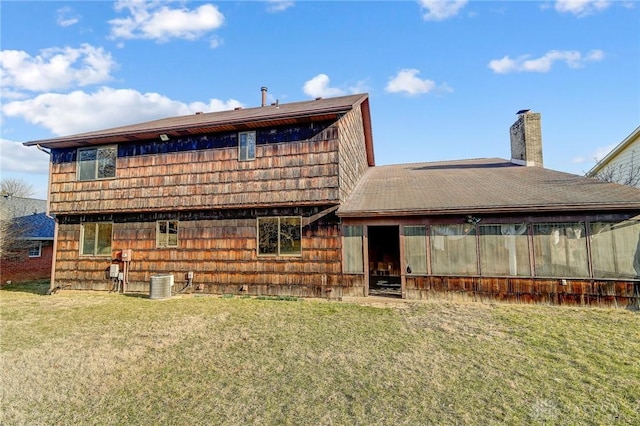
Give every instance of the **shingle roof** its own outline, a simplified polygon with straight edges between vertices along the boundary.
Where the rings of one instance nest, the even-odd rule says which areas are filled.
[[[29,215],[35,213],[42,213],[46,211],[47,201],[38,199],[9,196],[0,196],[0,218],[5,218],[9,219],[21,216]]]
[[[288,103],[258,107],[174,117],[85,133],[48,139],[25,142],[26,146],[40,145],[47,148],[57,148],[72,147],[147,139],[158,138],[160,134],[175,136],[221,131],[245,130],[270,124],[281,125],[309,121],[312,117],[317,120],[322,120],[334,118],[349,111],[359,104],[366,103],[368,109],[368,94],[357,94],[347,96]]]
[[[535,212],[640,209],[640,189],[599,181],[594,179],[538,167],[519,166],[503,159],[491,158],[441,162],[405,164],[371,167],[357,185],[352,193],[338,211],[338,216],[347,217],[483,213]]]
[[[20,235],[20,239],[35,240],[53,240],[54,236],[54,219],[48,216],[44,213],[38,213],[20,217],[14,218],[13,226],[19,227],[23,231]]]

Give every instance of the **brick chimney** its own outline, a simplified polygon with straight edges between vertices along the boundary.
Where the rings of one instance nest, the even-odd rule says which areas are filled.
[[[520,110],[516,121],[510,128],[511,158],[511,162],[516,164],[528,166],[543,167],[542,139],[541,130],[541,118],[539,113],[534,113],[529,110]]]

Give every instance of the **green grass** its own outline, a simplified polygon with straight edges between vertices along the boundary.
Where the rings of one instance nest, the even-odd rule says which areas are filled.
[[[0,290],[1,424],[140,424],[282,424],[345,425],[432,424],[640,424],[640,313],[601,309],[444,302],[412,302],[373,306],[352,303],[305,300],[292,303],[276,299],[201,297],[182,296],[160,301],[106,293],[65,291],[46,297],[46,283],[4,287]]]

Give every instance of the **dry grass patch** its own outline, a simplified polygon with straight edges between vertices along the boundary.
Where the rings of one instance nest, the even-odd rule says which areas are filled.
[[[640,424],[640,315],[629,311],[443,302],[405,303],[387,308],[337,302],[260,300],[239,298],[185,297],[155,302],[144,298],[86,292],[64,292],[51,296],[3,289],[0,293],[1,309],[2,402],[0,424],[502,424]]]

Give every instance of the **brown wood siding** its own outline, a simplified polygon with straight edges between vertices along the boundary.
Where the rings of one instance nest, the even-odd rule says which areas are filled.
[[[261,205],[311,205],[329,202],[338,202],[338,131],[332,127],[322,132],[319,136],[307,141],[262,145],[256,147],[256,161],[238,161],[238,147],[117,158],[117,178],[111,179],[79,182],[76,178],[76,163],[52,164],[50,209],[53,214],[102,213],[152,210],[164,211],[219,207],[225,208]]]
[[[523,303],[614,307],[634,309],[640,308],[640,282],[619,280],[569,279],[564,280],[558,279],[523,278],[501,277],[456,277],[434,276],[406,276],[406,298],[411,299],[421,299],[460,298],[477,301],[502,301],[516,303]]]
[[[179,225],[179,246],[175,248],[156,248],[155,230],[156,222],[113,223],[112,258],[79,256],[80,225],[60,225],[59,229],[55,284],[68,285],[75,289],[108,290],[111,284],[106,271],[112,262],[117,262],[118,253],[124,249],[133,249],[133,259],[129,266],[129,283],[127,291],[148,292],[151,276],[158,274],[174,274],[175,291],[181,290],[186,284],[186,272],[194,271],[193,292],[223,294],[263,294],[323,297],[364,296],[360,281],[342,278],[341,257],[341,235],[338,223],[327,224],[320,221],[303,228],[302,247],[302,257],[258,257],[256,253],[256,219],[231,219],[218,220],[181,221]]]
[[[338,124],[340,138],[339,147],[340,154],[339,161],[340,191],[340,200],[344,201],[348,196],[368,167],[365,137],[363,129],[363,122],[361,106],[358,106],[341,118]]]

